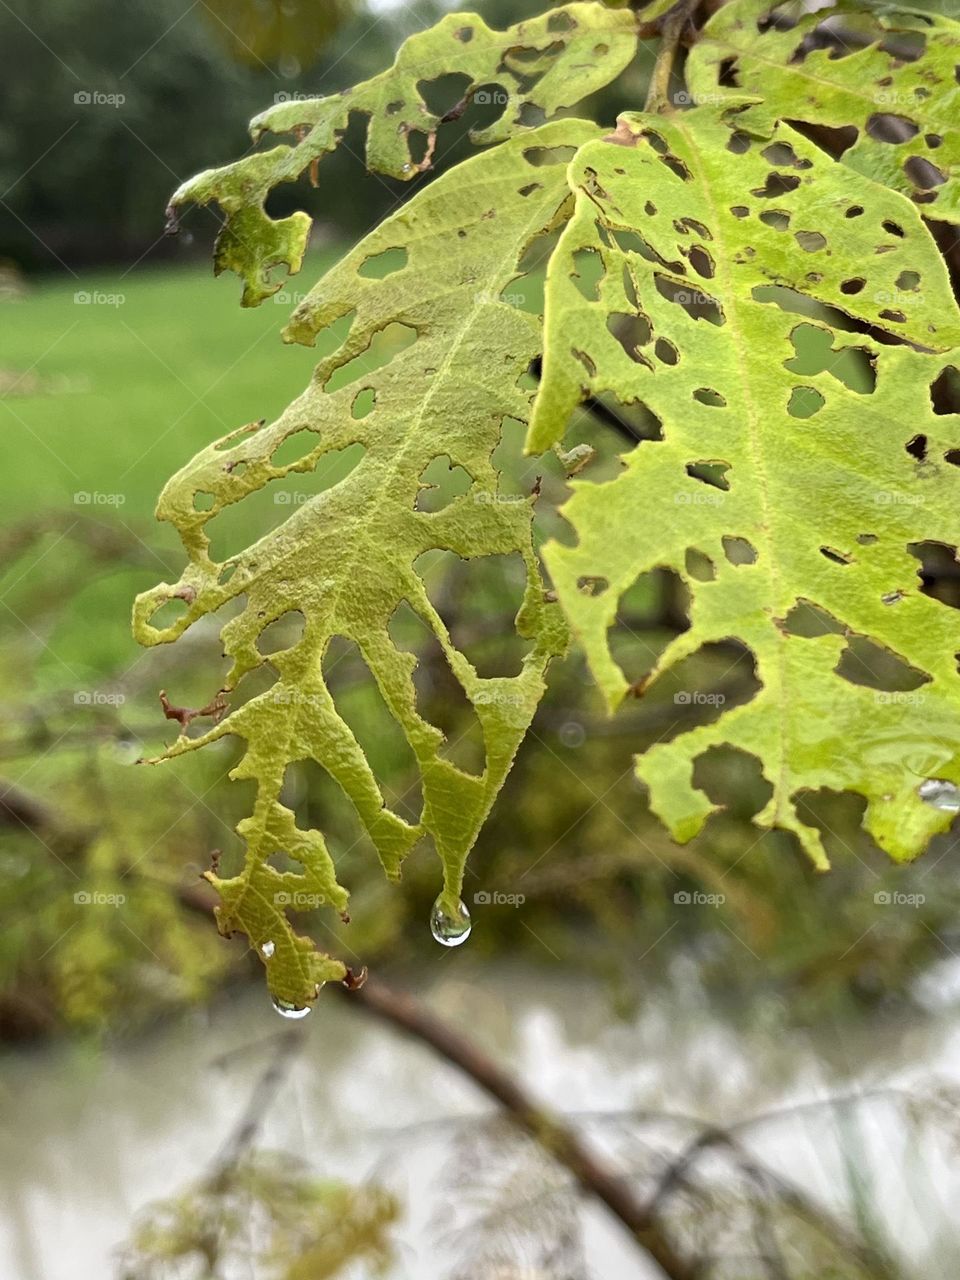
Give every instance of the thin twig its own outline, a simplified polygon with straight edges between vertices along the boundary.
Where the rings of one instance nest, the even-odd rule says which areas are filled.
[[[679,0],[663,19],[661,43],[649,84],[645,111],[658,114],[670,106],[669,85],[676,58],[685,29],[699,4],[699,0]]]

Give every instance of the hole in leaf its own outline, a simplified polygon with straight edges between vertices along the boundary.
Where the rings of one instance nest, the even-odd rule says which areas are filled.
[[[798,419],[806,419],[811,417],[819,411],[825,403],[825,398],[817,389],[807,386],[793,387],[787,407],[789,415]]]
[[[680,306],[690,318],[696,321],[701,319],[718,326],[725,324],[725,318],[719,303],[715,298],[699,290],[693,289],[685,282],[677,282],[659,273],[654,274],[654,283],[659,293],[667,300]]]
[[[288,610],[267,625],[259,634],[256,644],[258,652],[265,657],[295,647],[302,638],[305,627],[305,616],[298,610]]]
[[[814,638],[828,634],[846,634],[846,629],[843,624],[825,609],[804,598],[798,598],[795,604],[779,624],[781,628],[786,634],[804,638]]]
[[[843,566],[853,563],[853,557],[849,554],[828,546],[821,546],[820,551],[823,556],[834,563]]]
[[[624,351],[632,360],[650,367],[650,362],[639,349],[650,341],[652,334],[652,327],[648,318],[642,313],[631,315],[623,313],[612,313],[607,318],[607,328],[620,344]]]
[[[383,279],[405,267],[408,260],[408,252],[405,247],[400,246],[386,249],[379,253],[366,258],[358,269],[358,274],[362,277],[370,279]]]
[[[577,250],[573,257],[575,269],[571,277],[582,297],[589,301],[599,301],[599,286],[606,272],[600,253],[592,249],[583,248]]]
[[[215,495],[211,492],[199,490],[194,492],[193,503],[195,511],[209,511],[214,507],[216,500]]]
[[[448,629],[453,646],[466,657],[482,678],[518,676],[531,643],[516,632],[515,621],[523,600],[527,579],[522,557],[517,553],[478,556],[464,559],[451,552],[433,551],[424,553],[416,560],[414,567],[423,580],[432,603]]]
[[[905,117],[893,114],[883,113],[878,113],[870,116],[866,125],[866,131],[871,138],[877,141],[896,145],[910,140],[918,134],[919,128],[914,122]]]
[[[915,435],[905,444],[905,451],[919,461],[925,461],[927,450],[927,436],[921,433]]]
[[[319,445],[318,434],[309,428],[299,428],[284,438],[271,455],[270,462],[273,467],[284,468],[295,464],[310,454]]]
[[[939,416],[960,413],[960,371],[955,366],[947,365],[930,386],[930,395],[933,412]]]
[[[710,254],[701,246],[695,245],[690,248],[688,256],[691,264],[699,275],[703,278],[712,278],[715,274],[715,264]]]
[[[435,513],[445,508],[468,491],[473,483],[472,477],[463,467],[456,465],[448,455],[442,455],[434,458],[424,469],[418,479],[422,487],[417,494],[415,509],[422,512]]]
[[[703,460],[686,464],[686,472],[688,476],[707,485],[720,490],[729,490],[730,486],[725,474],[730,468],[730,464],[719,460]]]
[[[654,350],[657,358],[667,365],[674,366],[679,362],[679,352],[676,346],[666,338],[658,338],[655,343]]]
[[[555,147],[534,147],[524,150],[523,155],[526,162],[535,167],[568,163],[576,153],[577,148],[572,146],[559,146]]]
[[[792,174],[786,174],[774,171],[768,174],[764,186],[752,190],[752,194],[760,198],[777,198],[795,190],[800,184],[800,178]]]
[[[360,390],[355,396],[351,406],[352,417],[356,420],[361,420],[374,410],[376,399],[375,388],[367,387]]]
[[[857,347],[846,347],[837,352],[833,347],[833,334],[817,325],[800,324],[789,335],[797,357],[783,362],[788,370],[807,376],[827,372],[850,389],[861,394],[871,394],[876,384],[876,370],[874,364],[874,353],[867,348]]]
[[[892,235],[898,238],[904,238],[906,234],[903,228],[897,223],[890,220],[884,220],[882,223],[883,230]]]
[[[960,609],[960,564],[957,559],[957,546],[934,541],[926,541],[907,544],[907,551],[921,563],[917,573],[921,580],[921,593],[949,607]]]
[[[865,286],[866,280],[862,277],[848,278],[840,283],[840,289],[843,294],[850,296],[855,295],[861,292]]]
[[[727,402],[725,398],[718,392],[710,388],[698,388],[693,393],[693,397],[700,403],[712,407],[725,407]]]
[[[714,563],[705,553],[694,547],[686,549],[685,558],[685,567],[688,575],[701,582],[708,582],[716,579],[716,569]]]
[[[721,539],[725,555],[729,563],[736,566],[748,565],[756,563],[758,559],[758,552],[749,540],[740,536],[730,535],[724,535]]]
[[[759,214],[761,222],[779,231],[784,231],[788,229],[791,221],[791,216],[788,212],[781,210],[765,210]]]
[[[800,231],[795,233],[795,238],[797,242],[804,251],[810,253],[820,251],[826,247],[827,243],[826,237],[819,232],[811,231]]]
[[[928,682],[932,677],[912,666],[892,651],[864,636],[854,634],[848,638],[848,642],[835,669],[836,674],[850,683],[886,692],[911,691]]]
[[[374,371],[387,365],[416,342],[418,337],[417,330],[412,326],[396,321],[390,323],[373,335],[365,350],[335,369],[324,384],[324,391],[331,393],[359,378],[367,376]]]
[[[947,175],[925,158],[920,156],[911,156],[904,162],[903,169],[910,181],[917,187],[924,190],[929,190],[943,184],[947,181]]]
[[[586,595],[593,597],[599,596],[606,592],[609,588],[609,580],[601,576],[580,576],[577,581],[577,589]]]

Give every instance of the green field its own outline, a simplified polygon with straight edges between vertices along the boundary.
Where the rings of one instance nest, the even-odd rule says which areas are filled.
[[[209,265],[169,266],[52,279],[34,286],[22,301],[1,304],[4,335],[0,365],[8,387],[0,402],[5,422],[0,438],[0,494],[5,522],[53,506],[72,506],[75,492],[122,495],[124,516],[137,519],[150,515],[162,483],[202,445],[252,419],[275,416],[304,386],[317,359],[316,352],[282,344],[279,333],[293,305],[329,265],[331,257],[317,255],[287,289],[255,310],[239,307],[239,284],[232,275],[215,279]],[[78,294],[97,299],[86,303],[74,301]],[[11,385],[10,373],[26,375]]]

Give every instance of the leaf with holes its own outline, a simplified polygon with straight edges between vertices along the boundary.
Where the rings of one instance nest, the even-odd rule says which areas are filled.
[[[611,10],[594,3],[574,3],[496,33],[476,14],[447,14],[437,25],[408,39],[400,48],[393,67],[370,80],[330,98],[284,100],[254,119],[250,127],[256,141],[268,132],[296,134],[298,143],[255,153],[223,168],[206,171],[182,185],[171,199],[172,224],[184,205],[218,203],[226,216],[216,247],[216,270],[234,270],[245,282],[243,305],[254,306],[282,287],[272,269],[282,265],[292,274],[300,269],[312,219],[303,211],[275,220],[263,208],[267,195],[278,184],[294,181],[339,145],[353,111],[368,116],[366,159],[369,170],[405,180],[430,167],[438,130],[444,121],[457,118],[471,99],[503,107],[497,122],[471,136],[478,145],[498,142],[552,116],[614,80],[632,59],[637,49],[637,18],[629,11]],[[463,97],[440,116],[429,108],[423,94],[424,84],[443,75],[464,77]],[[425,150],[419,162],[411,151],[411,135],[423,138]]]
[[[825,144],[842,150],[845,164],[911,197],[929,217],[960,222],[960,24],[947,18],[882,10],[868,12],[860,5],[841,3],[799,16],[791,5],[773,7],[769,0],[734,0],[715,13],[692,52],[685,71],[694,99],[713,102],[717,95],[755,95],[762,100],[743,114],[744,128],[764,128],[782,117],[818,128]],[[824,129],[840,131],[825,137]]]
[[[320,361],[312,386],[271,425],[246,427],[204,450],[166,486],[157,513],[178,528],[190,562],[178,585],[162,584],[137,599],[135,633],[144,644],[167,643],[232,600],[245,603],[223,628],[222,640],[233,663],[226,691],[266,661],[257,641],[271,622],[296,610],[306,622],[300,641],[268,658],[280,678],[193,740],[183,733],[166,755],[175,756],[233,733],[246,741],[246,754],[231,776],[257,781],[255,811],[237,828],[248,846],[245,868],[234,878],[209,877],[220,893],[222,931],[243,930],[265,958],[272,991],[282,1000],[302,1005],[314,996],[316,983],[343,974],[341,963],[317,955],[310,940],[294,935],[285,908],[319,900],[344,911],[347,899],[320,831],[299,829],[280,795],[289,764],[310,758],[320,764],[349,797],[389,876],[397,877],[404,858],[424,834],[431,836],[443,865],[445,909],[455,912],[467,853],[512,763],[542,692],[545,665],[564,646],[565,630],[556,604],[545,602],[531,539],[532,500],[501,494],[492,457],[505,418],[527,419],[531,392],[520,385],[540,346],[540,319],[502,301],[500,295],[519,274],[518,257],[533,239],[562,220],[570,204],[564,162],[598,129],[584,122],[565,119],[508,142],[444,175],[378,228],[326,276],[294,313],[288,336],[307,343],[344,316],[353,320],[340,350]],[[482,678],[453,644],[414,564],[433,547],[467,558],[519,553],[526,567],[526,589],[516,628],[530,643],[519,676]],[[334,703],[321,666],[329,644],[338,635],[355,642],[416,758],[422,784],[423,814],[412,823],[387,807],[364,753]],[[433,634],[479,720],[487,759],[481,776],[465,772],[446,759],[444,736],[418,713],[412,676],[416,658],[397,648],[387,628],[405,601]],[[226,508],[288,473],[310,473],[327,454],[359,444],[365,452],[350,474],[300,507],[279,528],[222,564],[211,558],[207,524]],[[439,511],[417,509],[426,470],[439,456],[468,473],[470,487]],[[365,363],[389,324],[400,329],[408,344],[375,372]],[[185,606],[181,619],[161,630],[150,621],[157,609],[174,598]],[[299,459],[280,466],[273,456],[294,435],[304,443]],[[279,852],[302,863],[302,874],[276,868],[271,860]],[[366,272],[370,261],[394,268],[383,279]]]
[[[661,566],[679,573],[690,595],[690,629],[673,640],[633,691],[639,694],[704,645],[733,638],[752,652],[760,687],[752,700],[651,749],[637,761],[654,808],[681,842],[697,833],[714,807],[693,780],[693,764],[709,747],[728,743],[758,757],[774,794],[756,822],[793,831],[816,864],[826,865],[821,837],[796,810],[801,789],[851,791],[867,798],[866,827],[895,859],[909,858],[949,822],[960,779],[960,687],[956,614],[921,590],[924,556],[956,553],[960,417],[943,415],[937,397],[960,334],[960,320],[942,261],[911,202],[837,164],[785,123],[769,138],[752,138],[717,109],[702,107],[679,115],[622,117],[615,135],[585,144],[569,168],[577,205],[548,266],[544,371],[529,438],[537,451],[557,440],[576,405],[589,395],[642,403],[660,421],[662,438],[640,442],[611,483],[577,481],[564,513],[577,534],[576,546],[547,545],[544,555],[562,605],[612,708],[631,690],[607,643],[621,595],[645,572]],[[893,689],[864,658],[865,647],[897,672]]]

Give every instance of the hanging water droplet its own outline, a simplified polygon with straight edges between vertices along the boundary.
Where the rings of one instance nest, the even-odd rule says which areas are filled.
[[[960,812],[960,787],[953,783],[942,779],[927,779],[919,786],[918,793],[923,800],[936,809],[948,812]]]
[[[269,959],[275,954],[275,944],[271,939],[262,943],[260,950],[264,958]]]
[[[301,1019],[311,1012],[312,1005],[300,1006],[288,1001],[282,999],[276,996],[272,996],[272,1002],[274,1007],[281,1016],[290,1019]]]
[[[443,908],[441,894],[433,905],[430,918],[430,927],[432,935],[437,942],[446,947],[460,946],[469,937],[472,926],[469,912],[462,900],[458,901],[457,915],[450,915]]]

